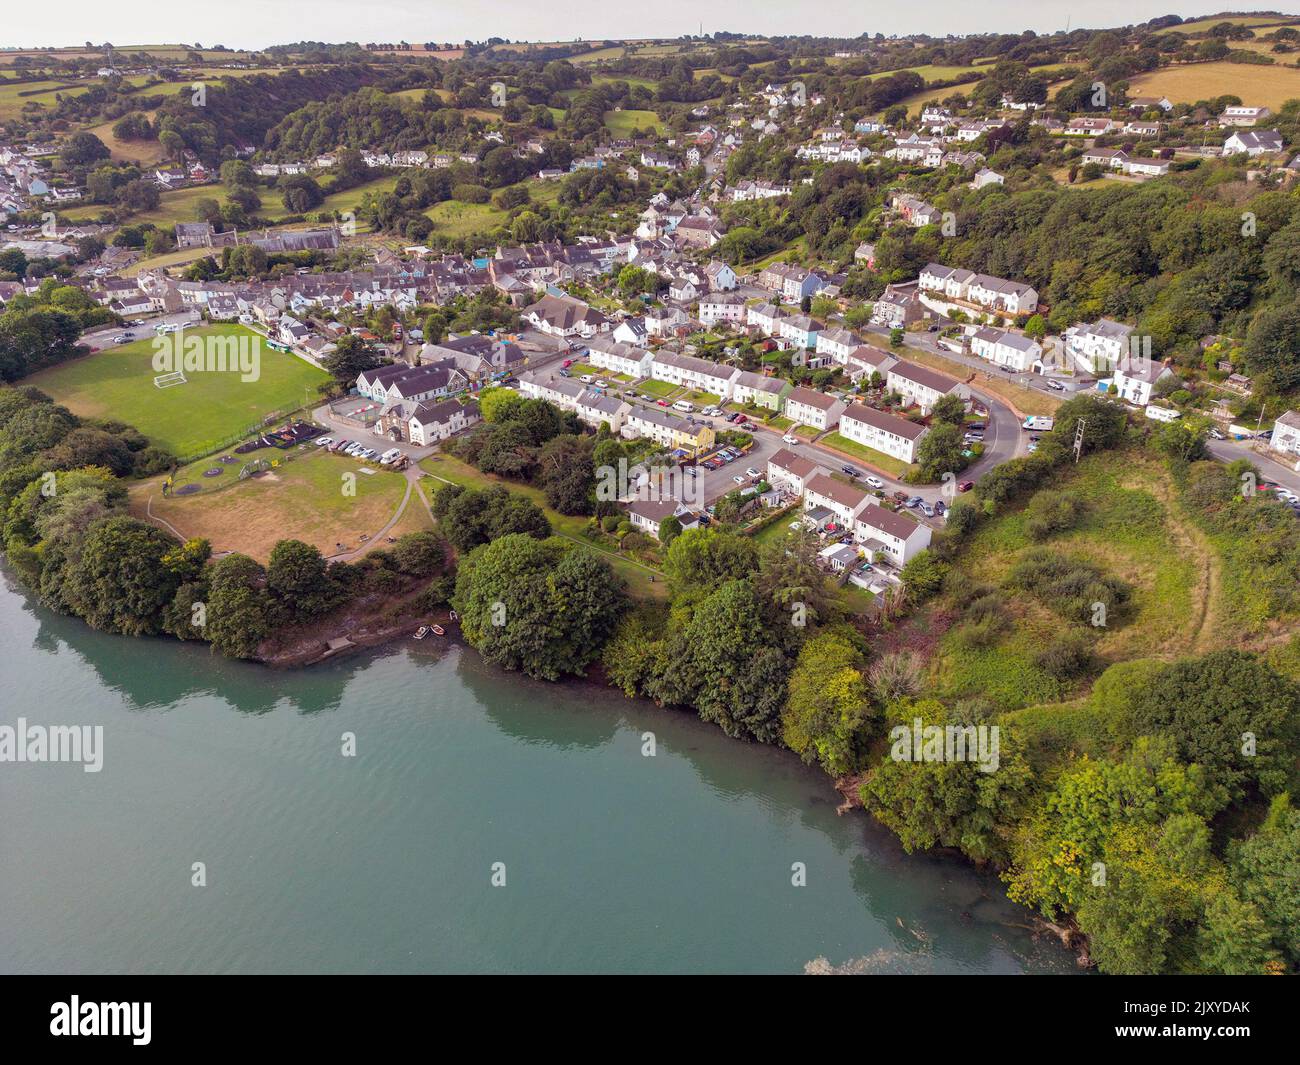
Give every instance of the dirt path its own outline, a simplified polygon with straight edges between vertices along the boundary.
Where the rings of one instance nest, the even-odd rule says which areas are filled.
[[[1177,550],[1192,563],[1196,576],[1193,592],[1193,610],[1187,629],[1187,645],[1183,652],[1206,653],[1222,643],[1223,635],[1219,625],[1219,608],[1222,592],[1222,564],[1217,552],[1206,536],[1186,514],[1167,482],[1157,478],[1149,487],[1164,506],[1170,535]]]
[[[330,561],[350,562],[364,555],[371,550],[383,544],[387,534],[398,522],[404,513],[413,493],[414,483],[408,473],[405,493],[396,510],[385,525],[358,548],[331,555],[324,556]]]

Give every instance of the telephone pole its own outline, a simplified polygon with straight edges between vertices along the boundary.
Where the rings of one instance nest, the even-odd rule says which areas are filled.
[[[1086,423],[1086,419],[1080,419],[1076,425],[1075,441],[1073,449],[1075,454],[1075,463],[1077,464],[1081,456],[1084,440],[1084,434]]]

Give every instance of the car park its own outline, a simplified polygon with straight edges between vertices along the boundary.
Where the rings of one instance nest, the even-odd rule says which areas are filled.
[[[878,490],[882,490],[885,486],[883,480],[873,475],[866,477],[865,482],[871,488]]]

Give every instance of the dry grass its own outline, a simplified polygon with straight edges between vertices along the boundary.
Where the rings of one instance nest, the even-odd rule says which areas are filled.
[[[1131,95],[1165,96],[1174,103],[1191,103],[1230,94],[1240,97],[1245,104],[1253,106],[1266,106],[1276,111],[1287,99],[1300,98],[1300,69],[1293,66],[1239,64],[1224,62],[1212,62],[1175,66],[1136,77],[1129,90]]]

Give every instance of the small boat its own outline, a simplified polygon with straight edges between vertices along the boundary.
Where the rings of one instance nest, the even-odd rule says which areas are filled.
[[[432,633],[440,637],[445,636],[445,631],[439,624],[434,624],[431,628]]]
[[[427,637],[431,631],[429,626],[421,625],[414,634],[413,638],[417,640],[421,640]]]

